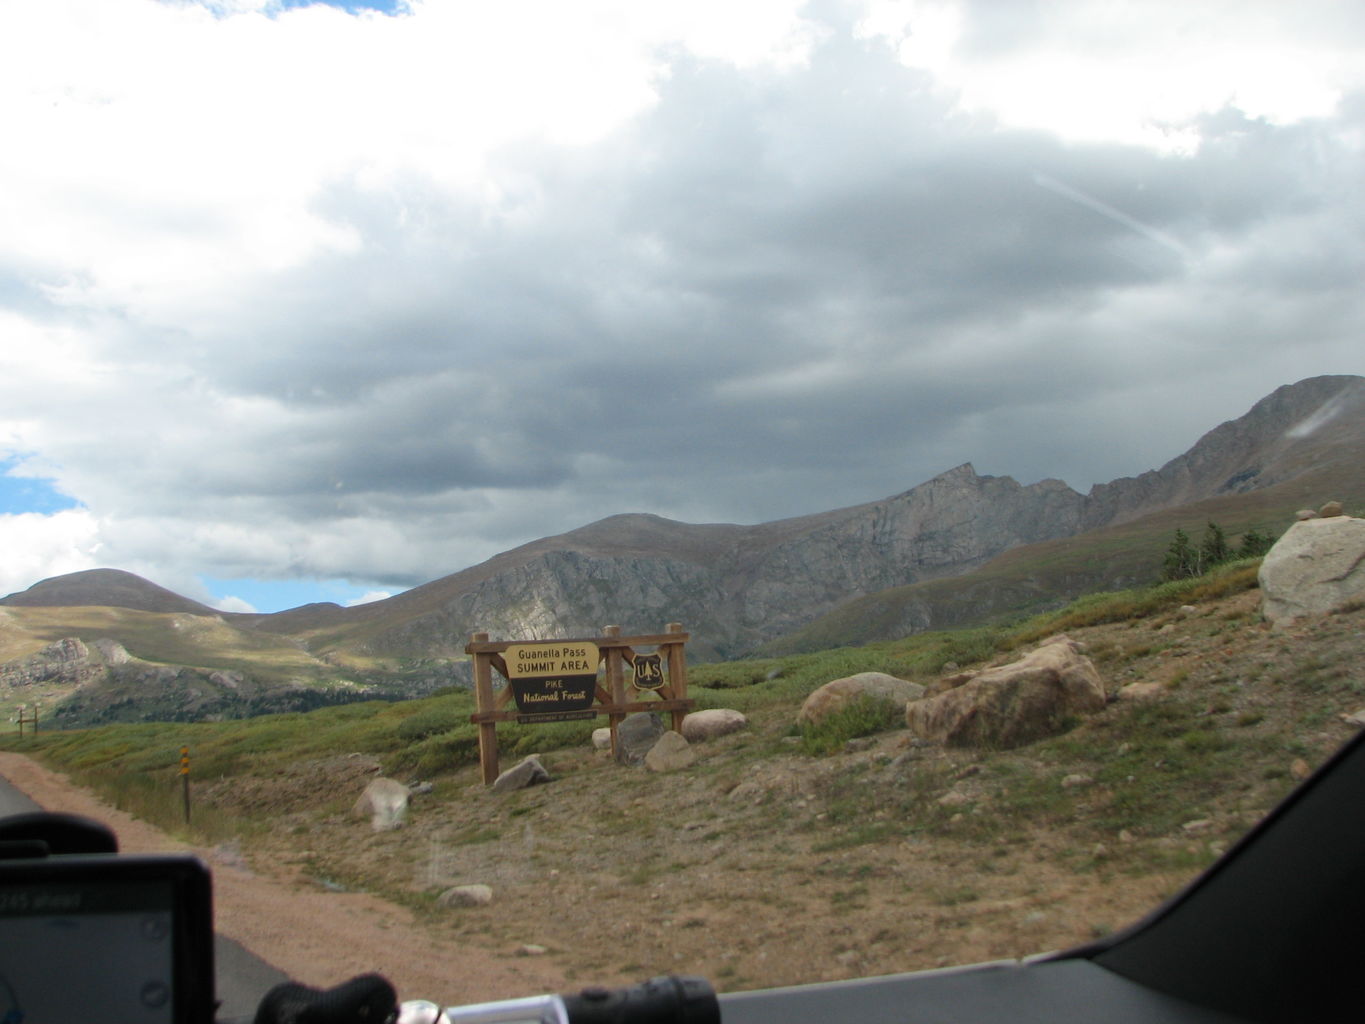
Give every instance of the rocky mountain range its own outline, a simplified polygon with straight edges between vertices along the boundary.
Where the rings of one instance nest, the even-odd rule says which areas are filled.
[[[1278,389],[1242,417],[1211,430],[1194,447],[1158,470],[1096,486],[1084,496],[1055,479],[1024,486],[1008,477],[981,476],[967,463],[895,496],[867,504],[753,526],[685,524],[643,514],[620,515],[520,547],[385,601],[350,609],[319,610],[311,624],[295,611],[260,619],[260,628],[315,631],[324,644],[348,637],[373,654],[455,654],[473,631],[520,638],[594,634],[605,623],[619,624],[628,632],[654,632],[670,621],[680,621],[692,633],[697,656],[733,658],[801,627],[849,600],[894,587],[968,574],[1008,550],[1126,523],[1152,513],[1220,496],[1251,493],[1310,474],[1355,473],[1365,446],[1365,378],[1333,375]]]
[[[917,588],[921,594],[954,591],[952,615],[920,596],[916,614],[896,627],[932,628],[963,623],[961,590],[979,571],[1021,551],[1059,552],[1086,539],[1150,532],[1142,551],[1146,571],[1131,561],[1089,558],[1090,568],[1044,588],[1043,598],[1061,601],[1095,587],[1150,582],[1157,570],[1171,511],[1214,503],[1237,527],[1238,509],[1269,513],[1284,525],[1296,507],[1330,498],[1359,502],[1365,497],[1365,377],[1326,375],[1279,388],[1238,419],[1215,427],[1186,452],[1155,471],[1102,484],[1083,494],[1054,479],[1023,486],[1009,477],[980,476],[968,463],[881,501],[758,525],[686,524],[644,514],[620,515],[528,544],[383,601],[348,609],[322,603],[270,615],[224,615],[125,573],[103,569],[59,577],[0,600],[3,609],[109,606],[180,620],[211,616],[241,647],[277,645],[314,661],[313,681],[343,678],[353,684],[361,665],[419,666],[409,688],[420,691],[443,677],[420,668],[459,658],[471,632],[520,639],[591,635],[609,623],[628,632],[652,633],[677,620],[691,633],[690,658],[711,659],[741,656],[877,595]],[[994,614],[1008,611],[1014,592],[1002,584],[979,607]],[[42,634],[48,644],[60,639],[53,625]],[[1028,596],[1039,600],[1036,570]],[[95,639],[86,626],[70,634]]]

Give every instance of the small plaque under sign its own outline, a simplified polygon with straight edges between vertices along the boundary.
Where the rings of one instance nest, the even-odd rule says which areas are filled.
[[[530,714],[519,714],[516,719],[519,724],[533,724],[590,719],[596,717],[598,712],[594,710],[571,711]]]

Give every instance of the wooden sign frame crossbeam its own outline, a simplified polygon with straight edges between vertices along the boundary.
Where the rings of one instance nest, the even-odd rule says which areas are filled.
[[[557,639],[543,642],[564,644],[595,643],[605,667],[605,679],[595,686],[595,703],[590,712],[608,715],[611,733],[611,749],[615,757],[618,747],[617,727],[627,714],[638,712],[669,712],[674,730],[681,732],[683,719],[696,703],[687,697],[687,677],[684,645],[690,637],[679,623],[669,623],[666,633],[623,637],[618,626],[604,626],[602,637]],[[507,707],[513,698],[511,674],[502,654],[525,641],[490,641],[487,633],[474,633],[464,652],[472,656],[477,710],[469,719],[478,726],[481,771],[484,784],[491,784],[498,777],[497,723],[525,718],[524,713]],[[668,682],[658,689],[658,700],[628,700],[626,694],[625,665],[634,665],[636,647],[654,647],[667,658]],[[509,683],[499,693],[493,689],[493,675],[495,671]]]

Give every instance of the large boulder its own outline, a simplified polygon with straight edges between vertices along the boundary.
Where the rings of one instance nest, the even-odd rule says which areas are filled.
[[[1346,516],[1335,516],[1327,518],[1312,518],[1295,522],[1266,554],[1259,571],[1263,615],[1274,624],[1282,624],[1304,616],[1328,614],[1356,602],[1365,601],[1365,520]]]
[[[1012,748],[1067,730],[1078,715],[1103,709],[1107,700],[1101,679],[1092,663],[1069,638],[1060,637],[1010,664],[984,670],[965,683],[945,693],[907,704],[906,725],[921,738],[954,746]]]
[[[828,682],[807,696],[797,716],[798,725],[815,725],[862,697],[891,701],[898,705],[923,698],[927,688],[921,684],[878,672],[866,672]]]

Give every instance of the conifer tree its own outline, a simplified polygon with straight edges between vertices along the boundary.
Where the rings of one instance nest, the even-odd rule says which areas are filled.
[[[1199,569],[1197,575],[1207,571],[1231,558],[1231,551],[1226,539],[1225,533],[1221,527],[1210,521],[1207,525],[1199,550]]]
[[[1164,558],[1162,576],[1163,580],[1178,580],[1198,575],[1198,553],[1190,543],[1188,535],[1182,530],[1178,528]]]

